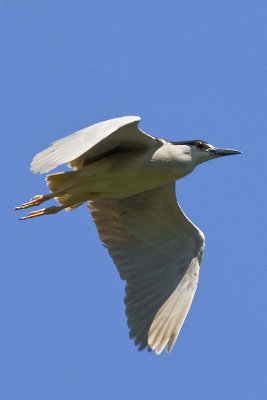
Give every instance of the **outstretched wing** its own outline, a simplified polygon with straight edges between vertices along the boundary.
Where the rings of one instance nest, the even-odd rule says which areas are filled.
[[[98,123],[76,132],[64,138],[57,140],[49,147],[36,155],[33,159],[31,165],[31,171],[35,173],[46,173],[62,164],[69,163],[71,167],[75,169],[82,165],[85,160],[89,161],[93,160],[102,155],[105,155],[117,148],[129,148],[127,149],[144,148],[158,145],[157,139],[144,133],[138,129],[138,123],[141,117],[135,116],[126,116],[124,117],[116,118]]]
[[[169,352],[173,346],[188,312],[197,286],[200,263],[204,247],[204,236],[200,230],[188,220],[177,203],[175,192],[175,184],[173,183],[123,199],[97,199],[90,202],[89,208],[98,230],[101,239],[107,248],[119,271],[121,278],[127,281],[125,302],[131,338],[135,338],[135,343],[141,350],[147,347],[160,354],[165,346]]]

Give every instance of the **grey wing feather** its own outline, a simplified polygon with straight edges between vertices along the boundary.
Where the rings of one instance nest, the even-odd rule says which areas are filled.
[[[36,155],[33,159],[31,165],[31,171],[35,173],[44,173],[53,169],[62,164],[69,163],[71,167],[75,169],[86,159],[94,158],[102,154],[106,154],[118,146],[131,148],[152,146],[156,146],[157,143],[155,138],[140,131],[137,125],[141,118],[137,116],[127,116],[116,118],[95,124],[54,142],[51,146]]]
[[[171,351],[192,302],[197,285],[199,268],[204,246],[204,236],[200,230],[187,219],[177,203],[175,193],[175,183],[122,199],[97,199],[90,202],[89,208],[98,229],[100,238],[106,246],[117,267],[121,278],[127,281],[125,302],[130,332],[130,337],[135,339],[135,344],[139,345],[139,349],[147,348],[154,351],[158,354],[167,346],[167,351]]]

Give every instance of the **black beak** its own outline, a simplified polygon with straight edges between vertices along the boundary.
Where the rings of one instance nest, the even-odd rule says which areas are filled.
[[[225,156],[229,155],[242,154],[242,152],[237,150],[229,149],[219,148],[215,148],[213,149],[209,149],[209,152],[217,156]]]

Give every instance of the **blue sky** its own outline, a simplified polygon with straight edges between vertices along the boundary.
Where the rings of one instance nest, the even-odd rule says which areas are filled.
[[[0,396],[1,400],[144,399],[263,399],[266,395],[266,327],[266,215],[267,37],[267,5],[265,1],[160,1],[156,0],[40,1],[21,1],[11,0],[0,4],[1,58],[1,223],[1,254],[0,301],[1,308],[0,349]],[[98,121],[127,114],[142,115],[141,128],[146,132],[173,140],[201,138],[213,144],[243,150],[243,155],[213,161],[200,166],[194,173],[177,183],[177,197],[186,214],[206,233],[206,248],[198,290],[192,307],[173,352],[157,357],[146,352],[139,353],[129,339],[123,303],[124,285],[101,243],[85,206],[70,214],[64,213],[21,223],[10,209],[33,195],[47,191],[43,176],[30,174],[29,167],[32,156],[58,138]]]

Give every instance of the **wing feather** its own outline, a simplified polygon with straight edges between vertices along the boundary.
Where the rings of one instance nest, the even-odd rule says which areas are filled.
[[[201,231],[186,217],[177,203],[175,193],[175,183],[122,199],[96,199],[90,202],[89,208],[98,229],[99,235],[114,261],[122,279],[127,281],[125,301],[130,337],[134,339],[140,350],[146,347],[155,351],[159,355],[165,347],[170,351],[173,346],[188,312],[194,296],[197,285],[200,264],[204,246],[204,237]]]
[[[139,148],[157,145],[157,139],[144,133],[138,129],[138,123],[141,117],[135,116],[127,116],[116,118],[98,123],[76,132],[64,138],[57,140],[49,147],[36,155],[33,159],[31,165],[31,171],[35,173],[43,173],[48,172],[60,165],[66,163],[75,169],[79,168],[85,160],[93,159],[106,154],[118,147]]]

